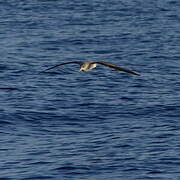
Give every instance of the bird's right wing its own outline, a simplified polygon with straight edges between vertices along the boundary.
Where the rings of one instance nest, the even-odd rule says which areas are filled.
[[[46,69],[42,72],[44,72],[57,67],[60,66],[68,64],[77,64],[81,65],[83,63],[80,61],[74,61],[70,62],[67,62],[59,64],[56,65]]]

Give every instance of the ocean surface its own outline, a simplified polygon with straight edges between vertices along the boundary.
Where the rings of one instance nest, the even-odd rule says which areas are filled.
[[[141,0],[73,0],[69,1],[65,0],[29,0],[25,1],[17,0],[0,0],[0,7],[0,180],[121,180],[180,180],[180,174],[180,0],[151,0],[147,1]],[[106,61],[128,68],[141,74],[141,77],[114,70],[101,65],[89,72],[79,72],[79,66],[71,64],[40,73],[45,69],[60,63],[83,60]]]

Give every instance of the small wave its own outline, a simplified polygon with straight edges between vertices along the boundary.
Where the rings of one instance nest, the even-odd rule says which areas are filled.
[[[4,88],[0,88],[0,90],[9,91],[19,91],[19,89],[18,88],[6,87],[2,87]]]
[[[63,171],[67,170],[68,171],[76,171],[74,170],[79,171],[83,171],[90,170],[90,168],[81,166],[80,167],[78,166],[74,166],[68,165],[70,166],[66,165],[68,166],[63,166],[55,169],[53,170]]]
[[[13,180],[10,178],[3,177],[1,178],[0,179],[1,180]]]
[[[34,176],[22,179],[23,180],[35,180],[39,179],[37,180],[43,179],[47,179],[47,180],[51,179],[55,179],[51,176],[44,176],[46,175],[42,176],[44,175],[40,175],[38,176]],[[3,180],[4,180],[4,179],[3,178]]]
[[[9,125],[14,124],[8,121],[0,120],[0,125]]]

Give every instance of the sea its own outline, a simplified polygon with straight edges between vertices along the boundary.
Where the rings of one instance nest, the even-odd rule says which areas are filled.
[[[180,0],[70,0],[0,0],[0,7],[0,180],[148,180],[180,180]],[[79,72],[79,64],[69,64],[46,71],[43,70],[58,64],[74,61],[88,61],[105,61],[138,72],[141,76],[133,75],[100,65],[91,71],[85,72]]]

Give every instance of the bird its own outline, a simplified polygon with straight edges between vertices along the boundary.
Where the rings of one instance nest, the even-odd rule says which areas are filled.
[[[85,72],[89,71],[93,69],[99,64],[105,66],[121,71],[126,72],[131,74],[140,76],[140,74],[130,70],[123,67],[112,64],[108,62],[102,61],[83,61],[85,62],[81,61],[70,61],[72,62],[67,62],[59,64],[56,65],[48,68],[43,71],[44,72],[57,67],[60,66],[68,64],[78,64],[80,66],[80,70],[78,71],[85,71]]]

